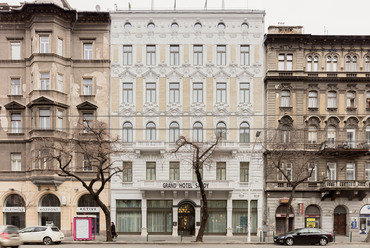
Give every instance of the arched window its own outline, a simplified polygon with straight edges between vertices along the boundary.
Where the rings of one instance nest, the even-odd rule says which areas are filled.
[[[318,67],[319,57],[318,56],[314,56],[314,60],[313,63],[314,61],[313,67],[313,71],[316,71],[314,72],[318,71]]]
[[[146,126],[146,140],[156,140],[156,125],[152,122],[148,122]]]
[[[281,93],[281,107],[290,107],[290,91],[288,90],[283,90]]]
[[[16,194],[12,194],[7,197],[4,203],[3,211],[4,217],[4,224],[17,226],[19,228],[24,228],[25,226],[25,203],[22,197]]]
[[[240,134],[240,142],[243,143],[249,143],[250,141],[250,127],[248,123],[246,122],[242,122],[240,125],[239,136]]]
[[[350,56],[346,56],[345,60],[346,64],[346,68],[345,66],[347,72],[350,71],[351,71],[351,57]]]
[[[283,125],[281,128],[281,133],[280,137],[281,139],[281,143],[290,143],[290,127],[287,125]]]
[[[353,56],[352,59],[352,69],[353,71],[357,71],[357,56]]]
[[[196,142],[203,142],[203,125],[199,122],[195,122],[193,126],[193,141]]]
[[[311,108],[317,108],[318,106],[318,95],[317,91],[310,91],[308,95],[309,99],[308,100],[308,107]]]
[[[91,195],[90,194],[86,194],[82,196],[81,196],[78,201],[78,207],[98,207],[98,205]]]
[[[168,141],[172,142],[176,142],[177,138],[178,140],[180,129],[179,124],[176,122],[171,122],[169,128],[169,134],[170,140]]]
[[[337,106],[337,93],[334,91],[329,91],[328,94],[328,101],[327,105],[328,103],[327,107],[330,108],[336,108]]]
[[[46,195],[45,195],[41,198],[39,203],[39,207],[42,207],[43,211],[44,212],[39,212],[39,225],[45,226],[47,223],[51,223],[56,226],[60,228],[60,202],[57,196],[56,196],[52,194],[48,194]]]
[[[151,22],[149,24],[148,22],[147,28],[150,30],[154,30],[155,26],[155,24]]]
[[[202,24],[198,22],[194,24],[194,28],[197,30],[200,30],[202,28]]]
[[[308,143],[312,144],[316,144],[317,142],[317,127],[313,125],[310,125],[308,129]]]
[[[307,71],[311,71],[312,69],[312,56],[308,56],[307,59]]]
[[[331,56],[327,56],[326,59],[326,71],[332,71],[332,57]]]
[[[125,122],[123,125],[122,138],[123,142],[133,142],[133,127],[131,123],[129,122]]]
[[[370,56],[365,56],[365,71],[368,72],[370,71]]]
[[[223,122],[219,122],[218,124],[217,122],[216,131],[217,137],[221,137],[221,140],[226,140],[226,124]]]
[[[334,56],[333,59],[332,71],[337,71],[338,57],[336,56]]]

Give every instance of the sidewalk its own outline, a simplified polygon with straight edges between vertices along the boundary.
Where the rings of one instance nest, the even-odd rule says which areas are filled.
[[[181,236],[175,237],[168,235],[151,235],[147,238],[139,235],[119,235],[117,239],[112,242],[105,242],[105,236],[99,235],[101,236],[97,236],[95,241],[74,241],[71,236],[65,238],[65,241],[62,243],[69,244],[81,243],[85,244],[92,243],[97,244],[101,243],[110,244],[108,243],[117,244],[144,244],[148,243],[153,244],[161,244],[159,243],[168,244],[193,243],[195,243],[195,236],[191,237],[184,237],[181,241]],[[234,236],[230,237],[222,236],[208,236],[208,235],[203,238],[203,243],[210,244],[247,244],[247,236]],[[346,236],[336,236],[336,243],[344,244],[345,243],[349,244],[361,243],[365,240],[365,236],[357,236],[352,238],[352,242],[350,242],[350,237]],[[272,237],[266,237],[266,242],[260,242],[259,237],[255,236],[251,236],[251,244],[264,244],[273,242]]]

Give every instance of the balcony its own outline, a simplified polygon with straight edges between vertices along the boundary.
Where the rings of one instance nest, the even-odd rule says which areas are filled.
[[[329,198],[331,198],[331,200],[335,200],[336,197],[347,197],[350,201],[354,198],[358,198],[360,201],[366,196],[366,192],[370,189],[370,182],[365,180],[326,180],[321,183],[322,199]]]
[[[370,150],[370,145],[365,142],[353,141],[341,141],[329,142],[325,141],[327,142],[322,143],[320,149],[320,154],[322,155],[335,156],[355,156],[368,155]]]
[[[166,145],[164,141],[160,141],[153,140],[149,141],[138,141],[132,144],[134,145],[132,146],[136,153],[147,152],[155,152],[164,153],[166,149]]]
[[[288,182],[284,181],[276,181],[274,182],[268,182],[267,181],[265,190],[268,191],[291,191],[292,189],[291,185]],[[321,183],[323,182],[317,181],[307,181],[302,183],[295,189],[298,191],[320,191]]]

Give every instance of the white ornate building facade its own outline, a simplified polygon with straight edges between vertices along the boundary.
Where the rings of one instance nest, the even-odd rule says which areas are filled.
[[[200,143],[214,142],[216,131],[223,133],[223,138],[208,164],[203,169],[203,175],[207,188],[210,215],[206,233],[232,235],[246,233],[249,220],[252,234],[258,233],[262,227],[263,201],[263,161],[262,150],[257,133],[263,126],[264,97],[263,72],[263,53],[264,11],[224,11],[118,11],[111,13],[111,121],[112,135],[120,137],[125,152],[119,157],[111,158],[122,163],[124,173],[113,178],[111,184],[111,199],[112,221],[116,222],[118,232],[126,234],[141,234],[196,235],[200,224],[201,202],[189,157],[191,153],[184,151],[174,154],[176,138],[181,135]],[[250,218],[248,218],[248,206],[250,206]]]

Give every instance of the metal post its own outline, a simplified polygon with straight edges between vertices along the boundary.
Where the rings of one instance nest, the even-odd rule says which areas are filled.
[[[181,243],[183,240],[183,231],[181,231]]]
[[[147,231],[147,243],[149,239],[149,235]]]
[[[334,232],[333,238],[334,236],[334,240],[333,240],[335,244],[336,236],[336,232],[334,230],[333,234]]]
[[[350,233],[350,244],[352,241],[352,230]]]
[[[260,243],[262,243],[262,231],[260,231]]]

